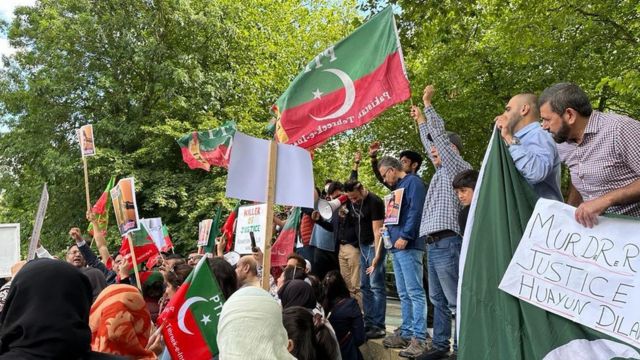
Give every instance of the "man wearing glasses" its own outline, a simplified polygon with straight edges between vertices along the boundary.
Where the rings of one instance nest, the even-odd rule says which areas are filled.
[[[414,174],[409,174],[402,170],[402,164],[395,158],[387,156],[379,159],[378,168],[385,182],[396,189],[403,189],[403,195],[400,204],[400,211],[398,223],[394,225],[387,225],[387,229],[392,246],[389,250],[392,254],[395,279],[401,306],[402,323],[399,334],[387,336],[382,343],[387,347],[398,348],[406,348],[400,352],[400,356],[407,357],[415,357],[425,352],[427,335],[426,326],[426,298],[422,282],[423,276],[423,258],[425,247],[424,239],[419,236],[420,223],[426,192],[424,184],[421,178]]]

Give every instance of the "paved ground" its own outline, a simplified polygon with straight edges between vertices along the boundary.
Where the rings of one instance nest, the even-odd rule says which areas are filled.
[[[386,317],[385,320],[386,320],[387,332],[391,332],[398,327],[401,323],[401,311],[400,304],[399,300],[387,299]]]

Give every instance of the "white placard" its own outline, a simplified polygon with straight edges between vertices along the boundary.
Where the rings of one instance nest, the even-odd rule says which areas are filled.
[[[241,254],[247,254],[252,253],[251,246],[250,232],[253,232],[256,242],[256,246],[264,250],[264,240],[266,231],[267,221],[266,216],[267,208],[266,204],[258,204],[256,205],[250,205],[239,207],[236,229],[234,250]]]
[[[0,224],[0,278],[11,277],[11,266],[20,260],[20,224]]]
[[[640,275],[640,220],[598,217],[599,224],[591,229],[584,227],[574,220],[575,208],[556,201],[539,199],[516,251],[499,286],[501,290],[543,309],[607,334],[636,347],[640,346]]]
[[[259,202],[266,202],[266,194],[269,147],[269,141],[249,136],[237,131],[234,137],[226,185],[226,197]],[[302,148],[293,145],[277,144],[277,153],[275,203],[282,205],[306,207],[314,208],[314,186],[312,162],[309,152]]]

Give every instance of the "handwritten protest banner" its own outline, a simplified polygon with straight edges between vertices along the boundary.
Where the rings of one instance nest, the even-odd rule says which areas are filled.
[[[236,228],[235,245],[234,250],[240,254],[247,254],[252,253],[251,248],[251,240],[250,233],[253,231],[257,247],[262,249],[264,244],[266,231],[267,221],[266,217],[267,211],[267,204],[258,204],[256,205],[251,205],[243,206],[238,209],[238,216]],[[271,222],[270,218],[269,225]]]
[[[607,334],[636,347],[640,346],[640,314],[637,310],[640,306],[640,276],[637,272],[640,268],[640,220],[600,217],[598,225],[591,229],[583,227],[574,220],[575,208],[552,200],[540,199],[536,205],[519,245],[499,286],[501,290],[548,311]]]

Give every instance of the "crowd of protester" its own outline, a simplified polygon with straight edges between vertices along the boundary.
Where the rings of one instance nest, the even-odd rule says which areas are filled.
[[[210,267],[226,300],[220,316],[216,337],[220,359],[363,359],[360,347],[369,339],[383,338],[385,347],[399,348],[401,357],[432,360],[456,358],[457,344],[451,321],[456,312],[459,255],[479,174],[463,159],[461,137],[445,129],[445,123],[431,103],[435,90],[428,85],[423,93],[424,110],[413,105],[410,115],[417,123],[424,152],[436,170],[428,185],[418,175],[424,159],[419,151],[405,150],[398,157],[386,156],[377,159],[382,144],[375,142],[368,148],[373,174],[388,190],[404,192],[395,207],[400,211],[395,222],[384,223],[391,207],[358,180],[361,155],[356,153],[351,177],[344,182],[328,180],[323,189],[316,189],[317,197],[331,201],[333,213],[324,219],[316,209],[303,209],[296,244],[284,268],[269,270],[270,286],[266,291],[261,286],[263,256],[259,250],[239,258],[225,257],[223,240],[219,238],[214,255],[193,251],[186,258],[178,254],[164,254],[149,268],[142,268],[139,277],[133,277],[131,259],[118,253],[109,254],[97,232],[98,256],[76,228],[70,230],[71,243],[63,261],[54,259],[39,243],[35,260],[14,264],[11,279],[0,288],[0,359],[166,359],[170,357],[158,328],[157,320],[198,263]],[[539,98],[533,94],[518,94],[511,99],[494,122],[517,169],[540,197],[563,201],[560,185],[560,163],[567,164],[572,179],[568,202],[577,207],[575,220],[587,227],[596,226],[598,215],[607,212],[640,217],[640,151],[635,142],[640,138],[640,122],[626,117],[592,110],[587,95],[575,84],[565,83],[549,86]],[[401,308],[401,325],[394,331],[386,331],[386,273],[389,254]],[[273,225],[283,226],[282,219]]]

